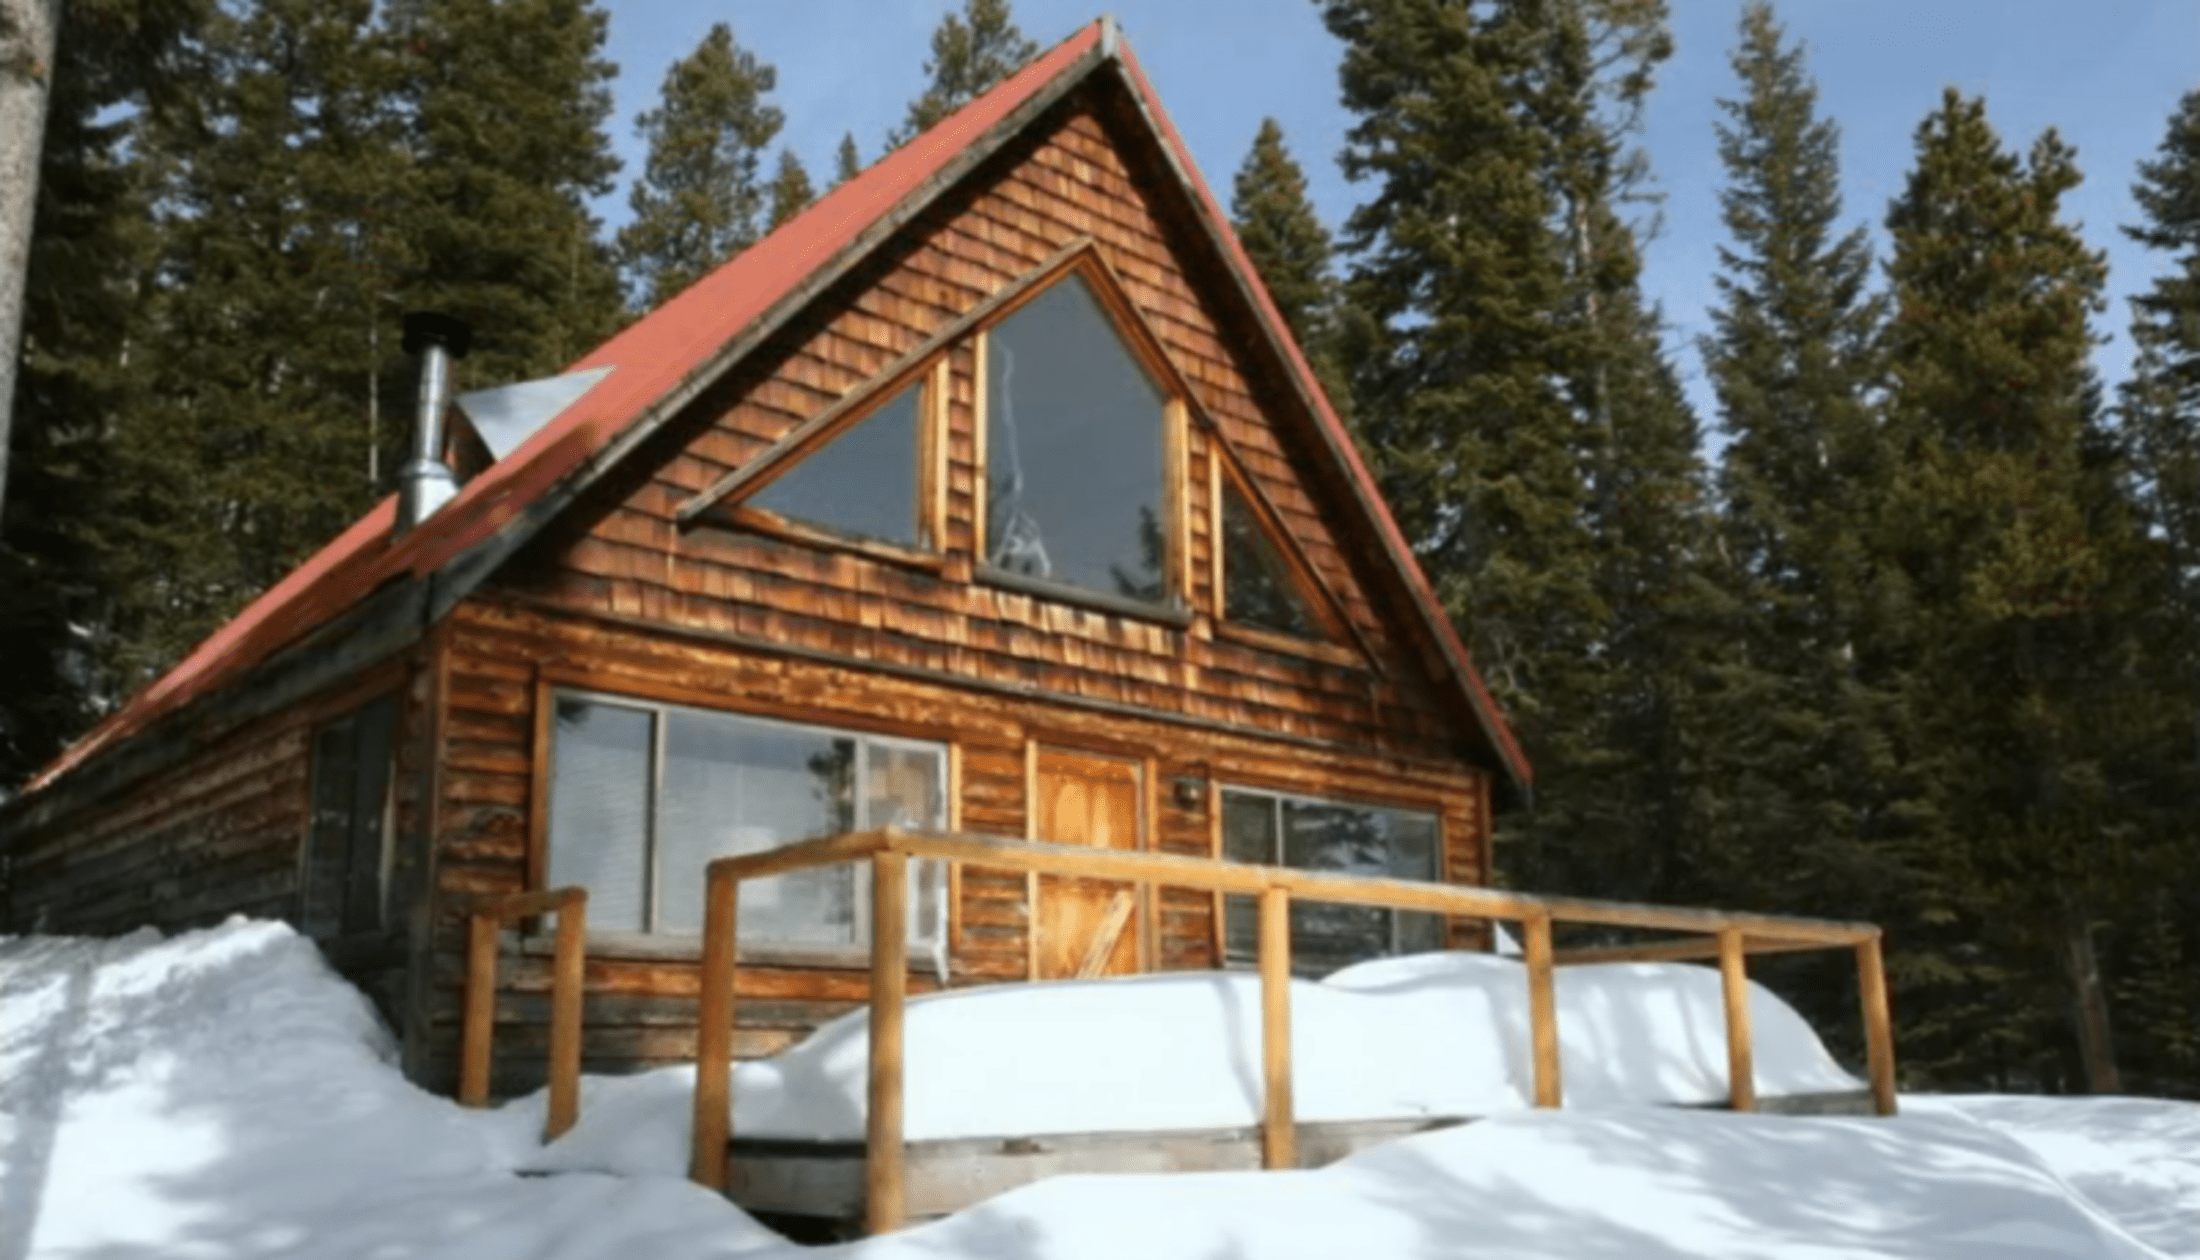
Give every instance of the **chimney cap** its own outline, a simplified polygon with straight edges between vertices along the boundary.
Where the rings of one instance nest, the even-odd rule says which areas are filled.
[[[417,354],[429,344],[441,344],[452,359],[464,358],[470,349],[471,329],[462,319],[448,313],[432,311],[407,312],[403,317],[403,349],[408,354]]]

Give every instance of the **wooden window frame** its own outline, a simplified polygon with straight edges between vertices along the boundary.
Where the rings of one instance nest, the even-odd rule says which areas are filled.
[[[317,712],[306,728],[306,805],[297,863],[297,911],[300,930],[318,940],[332,941],[383,934],[392,929],[397,836],[397,802],[401,747],[406,706],[404,690],[378,678],[370,690],[349,695]],[[390,706],[388,743],[378,818],[372,828],[375,833],[375,922],[348,930],[345,924],[355,863],[351,848],[358,838],[360,811],[355,799],[348,816],[344,869],[338,878],[339,895],[333,923],[320,932],[312,917],[317,908],[311,904],[322,783],[330,768],[322,764],[319,741],[324,732],[343,723],[353,725],[355,741],[349,770],[355,780],[360,772],[356,736],[358,720],[371,706],[386,703]]]
[[[1210,484],[1208,515],[1214,632],[1216,637],[1255,648],[1311,657],[1350,668],[1377,669],[1378,657],[1335,593],[1285,526],[1281,514],[1246,471],[1242,461],[1219,431],[1210,430]],[[1235,622],[1228,617],[1225,505],[1226,491],[1235,489],[1255,517],[1255,527],[1261,530],[1283,561],[1290,579],[1326,638],[1312,639]]]
[[[677,708],[857,740],[856,830],[862,830],[868,745],[873,742],[939,750],[942,817],[952,830],[960,815],[950,793],[959,786],[959,753],[955,744],[932,733],[910,734],[871,722],[845,723],[836,715],[821,719],[701,702],[691,691],[673,699],[650,695],[641,690],[606,690],[538,675],[528,860],[530,889],[549,887],[550,805],[553,790],[555,704],[565,698],[652,712],[649,759],[651,788],[644,846],[644,930],[590,928],[588,936],[592,952],[639,958],[699,958],[701,934],[661,931],[653,926],[660,915],[657,820],[665,766],[665,713]],[[800,966],[861,966],[870,959],[869,918],[855,914],[850,943],[753,941],[739,943],[739,956],[750,961]],[[952,950],[953,870],[946,870],[938,928],[943,947]],[[855,867],[855,905],[868,904],[868,866]],[[932,942],[910,942],[911,970],[926,961]]]
[[[842,398],[779,439],[763,452],[677,507],[674,517],[681,526],[717,525],[822,548],[845,551],[938,573],[946,564],[946,467],[949,378],[947,352],[942,349],[912,363],[900,363],[846,393]],[[916,546],[860,536],[749,504],[748,500],[844,434],[874,416],[910,388],[916,389],[917,448],[913,467]]]
[[[1002,292],[969,329],[973,352],[974,485],[971,559],[976,577],[985,583],[1181,627],[1190,626],[1195,618],[1190,537],[1189,437],[1198,405],[1189,383],[1170,358],[1162,342],[1131,299],[1122,280],[1091,238],[1083,238]],[[1161,566],[1167,594],[1164,603],[1150,604],[1066,583],[1017,574],[986,563],[988,499],[990,493],[988,371],[990,331],[1050,290],[1073,277],[1082,279],[1102,308],[1104,318],[1162,395],[1164,537],[1169,551]]]
[[[1319,796],[1288,788],[1241,781],[1224,782],[1219,776],[1209,780],[1209,840],[1211,857],[1226,861],[1224,809],[1226,795],[1231,792],[1269,797],[1276,811],[1276,865],[1281,866],[1283,837],[1280,812],[1284,801],[1296,801],[1314,805],[1386,810],[1391,812],[1425,814],[1433,820],[1433,883],[1448,884],[1449,837],[1442,800],[1401,803],[1404,798],[1385,799],[1359,796]],[[1212,893],[1211,943],[1216,969],[1229,969],[1226,893]],[[1390,912],[1390,956],[1397,956],[1400,912],[1394,909]],[[1452,920],[1445,916],[1439,938],[1447,949],[1451,940]]]
[[[947,378],[943,364],[957,345],[970,338],[978,348],[977,381],[983,382],[982,339],[971,336],[1004,309],[1024,302],[1098,246],[1091,237],[1083,235],[1029,273],[946,324],[872,378],[848,390],[842,398],[794,428],[765,451],[676,506],[673,515],[677,526],[688,527],[753,482],[776,476],[779,465],[828,437],[842,424],[890,399],[898,389],[931,370],[942,384]],[[937,407],[923,407],[924,418],[945,419],[948,414],[947,390],[940,389]],[[983,387],[978,390],[978,466],[983,467]],[[937,439],[942,448],[948,444],[944,428]],[[939,477],[935,487],[944,493],[945,477]],[[944,545],[944,537],[933,541],[935,546]]]

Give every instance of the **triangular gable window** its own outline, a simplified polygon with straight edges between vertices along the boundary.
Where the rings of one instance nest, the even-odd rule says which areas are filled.
[[[1222,501],[1224,616],[1228,621],[1306,639],[1328,638],[1323,625],[1294,572],[1269,536],[1248,500],[1233,480],[1223,478]]]
[[[921,384],[912,384],[796,462],[747,499],[748,505],[842,535],[914,547],[921,546],[918,506]]]
[[[987,465],[984,561],[997,570],[1154,605],[1168,603],[1169,523],[1174,519],[1166,500],[1167,396],[1125,342],[1086,278],[1072,272],[988,330],[985,375]]]

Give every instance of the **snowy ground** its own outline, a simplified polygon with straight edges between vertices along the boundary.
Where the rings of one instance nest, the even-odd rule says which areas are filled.
[[[1901,1119],[1788,1119],[1653,1109],[1623,1100],[1703,1090],[1719,1042],[1695,1043],[1704,969],[1581,973],[1564,999],[1569,1096],[1609,1105],[1556,1113],[1507,1108],[1488,1121],[1385,1145],[1318,1172],[1062,1178],[1018,1190],[943,1221],[844,1248],[866,1260],[966,1257],[1207,1256],[1621,1257],[2200,1257],[2200,1106],[2141,1099],[1904,1098]],[[390,1042],[359,995],[330,974],[312,947],[279,924],[239,922],[164,942],[148,932],[118,941],[0,939],[0,1257],[264,1257],[789,1257],[804,1253],[676,1175],[517,1174],[558,1160],[535,1141],[539,1099],[477,1114],[411,1089],[392,1068]],[[1311,1063],[1302,1063],[1301,1097],[1430,1106],[1410,1085],[1416,1054],[1369,1035],[1316,1032],[1337,1022],[1425,1034],[1432,1020],[1508,1024],[1499,963],[1448,956],[1384,963],[1293,993]],[[1207,1019],[1217,1038],[1237,1037],[1238,989],[1205,977],[1206,988],[1151,979],[1039,989],[1016,1002],[1061,1002],[1064,1019]],[[859,1022],[746,1082],[750,1121],[775,1087],[785,1108],[837,1098]],[[935,1109],[935,1130],[983,1131],[1013,1105],[969,1076],[964,1106]],[[911,1008],[911,1062],[958,1020],[949,997]],[[583,1121],[617,1115],[620,1091],[663,1102],[662,1086],[589,1081]],[[1655,1070],[1599,1074],[1603,1050],[1656,1040]],[[1477,1097],[1502,1102],[1516,1071],[1501,1055],[1474,1072]],[[1832,1070],[1812,1039],[1768,1056],[1807,1074]],[[1224,1079],[1207,1092],[1218,1116],[1244,1104],[1245,1090]],[[1765,994],[1752,1009],[1778,1042],[1782,1006]],[[1313,1086],[1315,1071],[1373,1082]],[[1469,1037],[1450,1074],[1476,1061]],[[635,1113],[628,1130],[668,1132]]]

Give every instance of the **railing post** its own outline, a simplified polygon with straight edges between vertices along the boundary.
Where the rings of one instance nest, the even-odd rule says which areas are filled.
[[[1524,948],[1528,979],[1533,1069],[1534,1106],[1555,1109],[1562,1106],[1560,1043],[1558,1038],[1553,965],[1552,917],[1546,909],[1531,913],[1523,919]]]
[[[488,1104],[499,926],[494,917],[469,912],[466,981],[461,1039],[461,1057],[458,1102],[467,1107],[482,1107]]]
[[[1856,943],[1860,996],[1865,1027],[1869,1077],[1875,1112],[1883,1116],[1893,1116],[1897,1110],[1894,1051],[1888,995],[1880,936],[1875,932]]]
[[[1258,944],[1262,1002],[1263,1096],[1263,1167],[1269,1169],[1295,1168],[1295,1128],[1292,1083],[1290,995],[1291,951],[1288,889],[1271,886],[1260,894]]]
[[[903,1036],[906,974],[907,902],[907,856],[890,850],[872,855],[872,951],[866,1149],[866,1230],[874,1236],[900,1227],[905,1213],[903,1122]]]
[[[704,1187],[722,1192],[725,1188],[727,1152],[731,1123],[731,1058],[737,958],[737,897],[739,881],[707,866],[704,936],[699,999],[696,1068],[690,1178]]]
[[[581,1050],[587,893],[576,887],[565,892],[557,908],[550,1042],[549,1106],[545,1129],[545,1142],[569,1130],[577,1120]]]
[[[1724,1002],[1729,1068],[1729,1103],[1734,1112],[1754,1111],[1753,1052],[1743,934],[1739,928],[1722,928],[1718,935],[1720,969]]]

